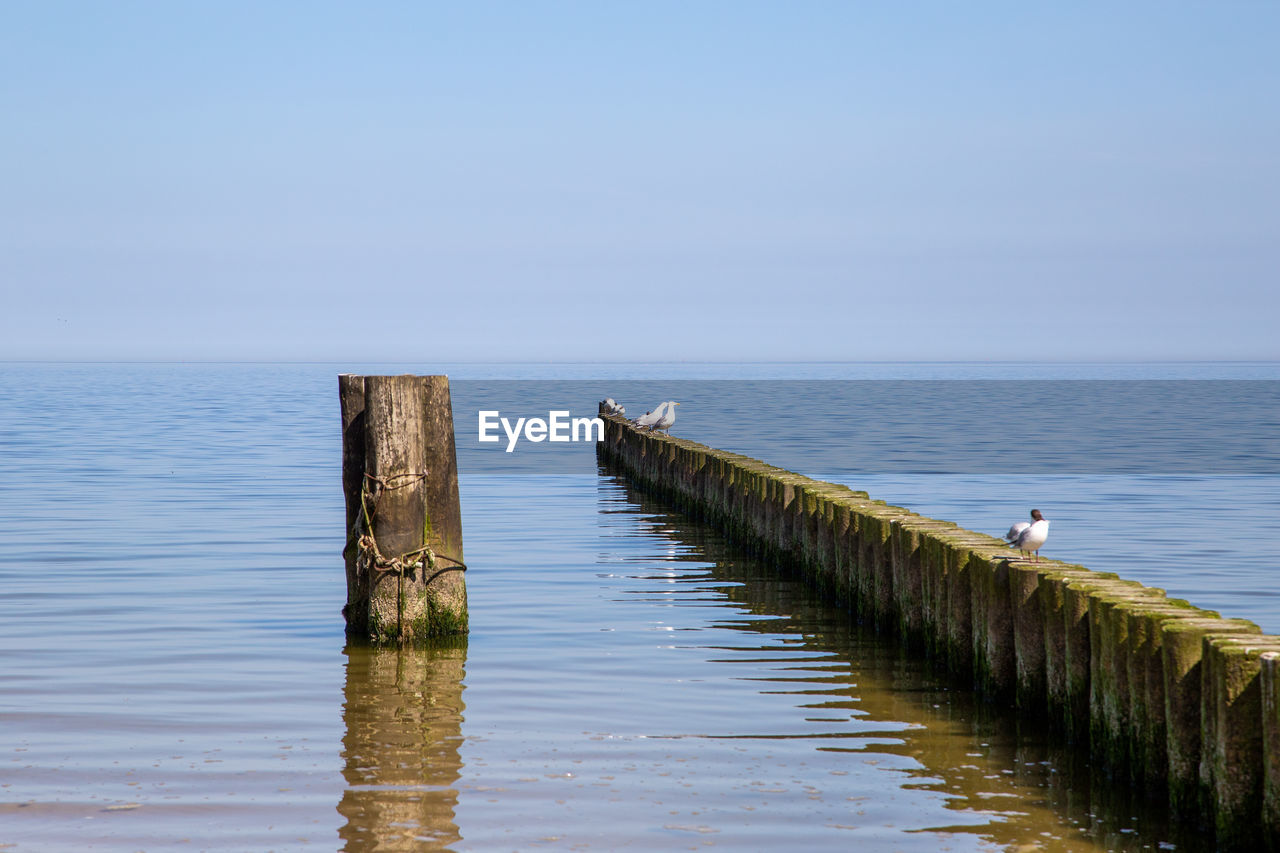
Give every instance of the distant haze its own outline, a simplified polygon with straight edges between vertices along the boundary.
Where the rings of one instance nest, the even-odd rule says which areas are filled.
[[[6,4],[0,17],[0,359],[494,360],[1280,360],[1280,50],[1280,4],[1259,2],[1082,4],[825,2],[461,3],[51,2]]]

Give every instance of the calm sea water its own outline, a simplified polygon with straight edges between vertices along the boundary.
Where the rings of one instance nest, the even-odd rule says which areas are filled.
[[[832,849],[1197,849],[1153,808],[1091,783],[1087,766],[1047,744],[1031,724],[974,703],[969,693],[813,598],[808,589],[727,548],[716,534],[635,493],[578,444],[505,455],[474,443],[470,423],[481,403],[533,415],[547,398],[581,414],[607,393],[655,403],[679,380],[692,395],[674,432],[852,485],[925,513],[997,533],[1036,504],[1055,522],[1046,554],[1121,573],[1280,632],[1280,607],[1271,570],[1280,540],[1280,496],[1274,464],[1274,365],[525,366],[337,365],[0,365],[0,608],[0,850]],[[335,375],[339,372],[450,372],[453,376],[473,633],[464,644],[428,650],[374,650],[344,642],[340,444]],[[1210,411],[1190,433],[1169,427],[1167,441],[1200,448],[1193,463],[1172,474],[1141,464],[993,467],[955,446],[949,473],[923,473],[832,458],[830,445],[856,439],[827,419],[802,418],[752,397],[764,391],[798,395],[807,412],[831,411],[828,380],[1209,379]],[[1120,439],[1148,441],[1150,424],[1132,419]],[[999,432],[976,421],[970,438]],[[874,410],[858,418],[863,441]]]

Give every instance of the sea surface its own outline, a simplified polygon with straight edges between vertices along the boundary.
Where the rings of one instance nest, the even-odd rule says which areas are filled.
[[[523,365],[197,364],[4,364],[0,367],[0,746],[0,850],[849,850],[1199,850],[1197,838],[1170,824],[1159,802],[1099,784],[1081,758],[1056,748],[1031,721],[978,701],[963,686],[817,599],[805,585],[730,548],[717,533],[650,499],[598,464],[590,443],[479,443],[478,411],[539,418],[556,409],[587,417],[609,395],[637,414],[667,398],[683,402],[672,433],[869,491],[872,496],[997,535],[1036,506],[1053,522],[1044,554],[1130,577],[1280,634],[1280,404],[1280,364]],[[375,649],[345,640],[340,609],[345,599],[338,373],[449,373],[457,435],[472,632],[463,642],[421,649]]]

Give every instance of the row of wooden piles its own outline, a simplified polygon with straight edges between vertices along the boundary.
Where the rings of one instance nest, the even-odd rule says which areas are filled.
[[[1064,741],[1088,751],[1092,763],[1117,784],[1139,786],[1150,796],[1166,798],[1175,818],[1211,828],[1220,849],[1280,849],[1280,637],[1265,635],[1250,621],[1226,618],[1131,580],[1052,560],[1022,558],[999,539],[893,506],[841,485],[814,480],[744,456],[644,430],[602,411],[607,427],[598,453],[642,485],[689,513],[713,522],[733,539],[801,573],[881,631],[897,635],[994,700],[1045,720]]]

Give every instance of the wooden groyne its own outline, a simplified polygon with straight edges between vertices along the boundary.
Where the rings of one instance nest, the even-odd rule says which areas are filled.
[[[1176,820],[1205,825],[1221,850],[1280,850],[1280,637],[1265,635],[1250,621],[1226,618],[1119,576],[1047,559],[1025,560],[998,539],[875,500],[846,486],[814,480],[751,458],[641,429],[601,407],[606,432],[597,454],[642,486],[688,513],[709,520],[742,545],[801,574],[882,632],[896,634],[982,693],[1025,714],[1043,718],[1067,742],[1087,751],[1092,762],[1118,785],[1129,785],[1166,801]]]

